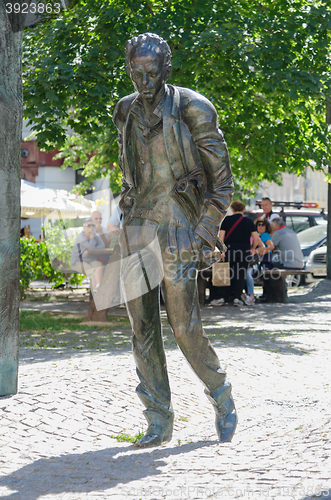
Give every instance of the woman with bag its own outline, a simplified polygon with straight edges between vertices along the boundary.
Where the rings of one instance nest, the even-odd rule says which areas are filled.
[[[227,251],[225,255],[225,260],[230,263],[230,275],[231,281],[229,302],[233,300],[234,306],[241,306],[245,303],[240,299],[245,286],[248,264],[252,254],[256,253],[256,248],[263,246],[255,226],[252,220],[244,216],[245,206],[243,202],[239,201],[235,201],[230,205],[234,215],[225,217],[222,222],[219,234],[219,238],[224,242],[227,247]],[[251,246],[251,236],[254,240]]]

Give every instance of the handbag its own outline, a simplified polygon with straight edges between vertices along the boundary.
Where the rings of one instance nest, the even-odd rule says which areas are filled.
[[[248,267],[252,267],[256,264],[258,264],[262,262],[264,256],[263,256],[259,254],[255,254],[247,257],[246,260],[248,263]]]
[[[226,286],[230,286],[230,263],[228,262],[217,262],[212,265],[212,282],[213,286],[219,286],[223,287]]]

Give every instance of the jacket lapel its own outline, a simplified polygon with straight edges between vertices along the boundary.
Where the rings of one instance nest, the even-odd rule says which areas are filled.
[[[180,111],[180,95],[178,89],[171,85],[167,85],[167,96],[165,104],[163,125],[164,137],[165,143],[170,164],[176,179],[178,179],[186,173],[188,173],[184,153],[181,130]]]
[[[135,186],[135,169],[133,164],[132,153],[128,144],[128,138],[131,132],[131,110],[135,102],[138,97],[138,92],[136,96],[132,101],[128,111],[125,123],[123,129],[123,155],[124,177],[128,184]]]
[[[176,87],[170,85],[166,85],[167,96],[165,102],[163,118],[163,129],[165,144],[169,160],[174,176],[177,179],[188,173],[184,152],[184,148],[182,140],[180,116],[180,94]],[[128,140],[131,132],[131,110],[138,96],[138,93],[130,105],[123,129],[123,155],[124,177],[129,184],[135,186],[135,170],[136,168]]]

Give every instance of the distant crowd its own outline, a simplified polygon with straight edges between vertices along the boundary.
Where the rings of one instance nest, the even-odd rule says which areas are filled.
[[[96,293],[101,283],[104,271],[104,266],[108,263],[110,256],[110,251],[104,252],[103,249],[109,249],[113,240],[118,237],[122,223],[122,214],[118,206],[114,211],[105,228],[102,224],[102,214],[98,211],[94,211],[89,219],[85,220],[81,233],[79,233],[74,243],[71,256],[71,268],[76,271],[85,275],[91,279],[92,293]]]
[[[227,249],[222,256],[223,261],[229,263],[230,275],[230,286],[224,287],[211,286],[210,290],[209,303],[215,307],[229,302],[238,307],[245,305],[252,306],[257,301],[254,292],[254,273],[258,271],[261,276],[263,269],[280,268],[298,270],[302,269],[304,265],[303,256],[298,238],[294,231],[286,227],[284,220],[274,211],[270,198],[264,197],[261,204],[263,215],[254,221],[244,215],[246,205],[240,201],[235,201],[231,204],[232,214],[224,218],[220,227],[219,238],[225,245]],[[91,279],[93,293],[97,292],[102,280],[104,269],[110,257],[110,247],[118,237],[122,223],[122,213],[117,206],[105,228],[102,224],[102,214],[98,211],[93,212],[90,219],[85,220],[81,233],[77,237],[73,246],[71,258],[71,269],[84,274]],[[265,301],[265,292],[259,297],[259,301]]]
[[[229,287],[211,287],[210,294],[210,305],[222,305],[227,302],[239,307],[244,305],[253,306],[255,302],[253,273],[259,268],[260,272],[264,269],[273,269],[271,268],[301,270],[304,265],[303,256],[298,238],[294,231],[286,227],[284,220],[273,209],[272,201],[267,197],[262,199],[261,207],[263,211],[263,215],[254,221],[244,215],[245,205],[242,201],[234,201],[231,205],[233,214],[225,217],[222,222],[219,233],[220,240],[225,243],[227,249],[223,257],[224,262],[229,262],[231,283]],[[266,298],[265,292],[258,298],[262,303]]]

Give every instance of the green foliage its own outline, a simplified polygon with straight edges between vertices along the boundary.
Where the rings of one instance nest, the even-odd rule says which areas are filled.
[[[109,178],[109,185],[110,189],[113,194],[119,193],[121,188],[121,180],[122,174],[113,154],[109,147],[115,140],[115,137],[111,137],[106,133],[104,136],[101,132],[97,139],[97,143],[93,146],[93,155],[91,149],[91,142],[90,138],[83,135],[74,135],[67,137],[61,152],[55,157],[64,159],[62,167],[63,169],[70,166],[83,169],[83,174],[87,179],[76,186],[75,190],[76,194],[84,195],[94,181],[105,176]],[[108,169],[104,168],[106,164],[110,165]],[[114,163],[109,163],[110,157]]]
[[[49,256],[47,246],[45,241],[36,242],[34,238],[24,238],[26,237],[20,239],[20,282],[21,298],[25,298],[27,290],[31,282],[31,281],[44,279],[45,277],[56,286],[63,283],[65,280],[63,273],[55,271],[52,265]],[[82,275],[75,274],[70,276],[69,284],[76,285],[82,283]]]
[[[46,244],[48,253],[50,258],[53,263],[54,260],[58,261],[61,266],[65,268],[70,268],[70,263],[72,248],[75,240],[76,234],[71,237],[70,238],[63,228],[61,223],[53,226],[51,224],[47,225],[44,229],[46,238]],[[77,228],[79,232],[82,228]]]
[[[262,180],[279,181],[281,171],[301,174],[309,163],[319,170],[327,166],[330,155],[330,135],[325,122],[326,99],[331,99],[330,76],[331,9],[328,0],[241,0],[237,2],[209,0],[151,0],[138,3],[126,0],[77,0],[67,10],[26,31],[24,45],[24,73],[25,117],[35,123],[34,129],[39,145],[49,149],[60,147],[69,158],[64,164],[81,168],[84,163],[88,183],[100,176],[110,176],[115,188],[118,184],[118,170],[112,166],[117,158],[116,131],[111,119],[113,108],[118,99],[134,90],[125,69],[124,51],[126,40],[133,35],[148,31],[156,32],[169,41],[173,55],[173,71],[169,83],[192,88],[205,95],[214,103],[227,141],[235,177],[241,188],[247,191],[255,188]]]

